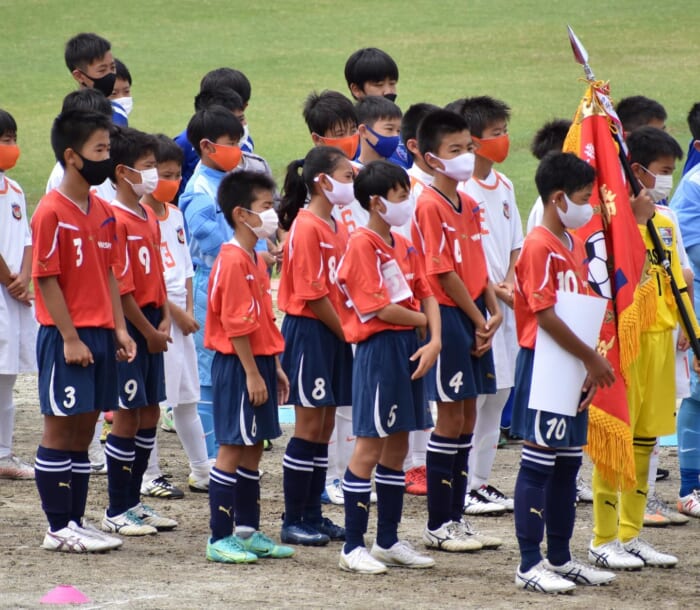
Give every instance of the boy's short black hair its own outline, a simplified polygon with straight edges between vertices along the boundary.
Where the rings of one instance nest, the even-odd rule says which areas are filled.
[[[463,116],[449,110],[439,109],[426,115],[419,124],[417,136],[420,153],[424,155],[429,152],[437,154],[443,139],[447,135],[458,133],[464,131],[468,131],[468,126]]]
[[[566,119],[554,119],[544,124],[534,135],[530,148],[533,155],[539,160],[543,159],[548,152],[561,152],[567,135],[573,121]]]
[[[115,172],[117,165],[123,165],[133,169],[135,164],[138,160],[151,153],[155,156],[157,151],[158,145],[154,136],[129,127],[115,126],[111,129],[110,138],[110,157],[112,161],[112,167],[110,177],[112,181],[116,182]]]
[[[110,118],[99,112],[74,110],[60,113],[54,121],[51,131],[51,144],[56,160],[65,168],[64,152],[68,147],[78,154],[93,133],[99,130],[111,131],[112,125]]]
[[[114,59],[116,71],[116,78],[127,81],[130,86],[132,83],[132,77],[127,67],[123,62],[116,58]]]
[[[646,125],[653,120],[665,121],[667,117],[666,109],[657,101],[640,95],[625,97],[619,101],[616,107],[616,111],[625,131],[630,133],[642,126]]]
[[[399,79],[399,71],[396,62],[385,52],[377,48],[370,47],[357,50],[349,57],[345,64],[344,73],[348,88],[352,84],[357,85],[363,91],[366,82],[382,81],[387,78],[398,81]]]
[[[64,97],[61,112],[63,113],[74,110],[98,112],[107,116],[111,119],[112,115],[112,109],[110,101],[100,91],[90,88],[82,88],[71,92]]]
[[[225,87],[231,88],[239,94],[246,105],[249,101],[251,96],[251,83],[242,71],[226,67],[222,67],[213,70],[207,73],[200,82],[200,91],[207,89],[214,90]]]
[[[222,106],[215,105],[197,111],[190,120],[187,127],[187,139],[200,157],[201,155],[200,142],[203,138],[214,142],[223,135],[227,135],[236,141],[243,137],[244,131],[240,121],[227,109]]]
[[[158,164],[170,161],[175,161],[178,165],[182,165],[183,159],[183,151],[173,139],[163,134],[155,134],[153,137],[156,142],[155,156]]]
[[[15,137],[17,136],[17,125],[15,120],[12,115],[8,112],[4,110],[0,109],[0,138],[9,135]]]
[[[303,110],[303,115],[310,132],[322,136],[336,125],[346,126],[351,125],[357,128],[358,120],[356,109],[350,100],[339,92],[326,90],[321,93],[313,92],[306,99]]]
[[[216,89],[203,89],[195,96],[194,103],[195,111],[210,107],[215,105],[222,106],[230,111],[245,110],[245,104],[239,93],[235,90],[229,87],[221,87]]]
[[[510,107],[504,102],[488,96],[477,96],[479,97],[462,98],[448,104],[445,108],[464,117],[467,123],[468,128],[473,136],[481,137],[484,130],[496,121],[510,121]]]
[[[688,115],[687,121],[693,140],[700,140],[700,103],[695,103],[691,108]]]
[[[356,176],[354,182],[354,192],[356,198],[364,209],[369,209],[369,203],[370,197],[375,195],[385,197],[391,189],[401,186],[410,191],[410,180],[406,171],[399,166],[385,160],[376,160],[365,165]]]
[[[68,40],[65,47],[64,58],[67,67],[71,73],[76,69],[85,70],[91,63],[102,58],[107,52],[111,50],[111,43],[104,38],[94,33],[80,33]]]
[[[550,152],[541,160],[536,172],[535,181],[541,200],[546,204],[550,195],[555,191],[562,190],[568,195],[580,190],[593,183],[596,175],[593,167],[572,153]]]
[[[683,159],[683,153],[682,149],[676,140],[666,132],[660,129],[649,126],[642,126],[630,133],[627,137],[626,142],[628,148],[631,163],[638,163],[648,169],[650,164],[656,160],[665,157],[672,157],[678,160]]]
[[[409,107],[402,117],[401,124],[401,129],[400,133],[402,142],[406,143],[410,139],[416,139],[419,125],[423,118],[430,113],[441,108],[431,103],[418,103]]]
[[[220,183],[217,195],[218,204],[228,224],[235,229],[232,216],[235,207],[242,207],[249,210],[251,205],[256,199],[259,191],[269,191],[274,194],[276,187],[272,178],[263,173],[243,170],[227,174]]]
[[[356,110],[358,123],[371,127],[379,120],[396,119],[402,119],[402,114],[401,109],[393,102],[381,96],[366,96],[356,104]]]

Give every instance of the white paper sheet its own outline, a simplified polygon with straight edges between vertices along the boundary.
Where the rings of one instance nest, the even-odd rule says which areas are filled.
[[[548,333],[538,327],[530,394],[528,408],[569,416],[575,416],[580,402],[581,389],[586,377],[586,371],[582,362],[559,346]],[[590,347],[595,348],[606,309],[607,299],[570,292],[557,291],[556,313],[579,338]]]

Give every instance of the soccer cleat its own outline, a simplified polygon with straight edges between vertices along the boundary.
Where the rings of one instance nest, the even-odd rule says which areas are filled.
[[[237,537],[232,535],[213,542],[210,537],[207,542],[206,555],[207,560],[215,562],[226,563],[252,563],[257,561],[258,556],[245,550],[241,544],[241,540]]]
[[[372,556],[364,546],[358,546],[349,553],[346,554],[344,548],[341,551],[339,562],[339,566],[341,570],[362,574],[379,574],[387,572],[387,566],[383,563]]]
[[[625,551],[635,557],[643,561],[646,566],[667,568],[674,567],[678,561],[677,557],[669,554],[658,551],[650,544],[641,538],[637,537],[627,542],[622,544]]]
[[[273,448],[273,444],[271,440],[267,439],[266,438],[263,442],[263,447],[264,451],[271,451]]]
[[[388,567],[403,567],[413,569],[431,568],[435,565],[435,561],[430,557],[420,553],[411,545],[406,541],[399,540],[388,549],[381,548],[375,541],[370,553],[370,555],[383,564]]]
[[[173,416],[173,411],[172,407],[167,407],[162,413],[161,418],[161,422],[160,427],[163,431],[171,433],[175,433],[176,431]]]
[[[591,488],[584,482],[582,477],[578,476],[576,482],[576,494],[577,502],[592,503],[593,501],[593,492]]]
[[[514,509],[514,500],[510,498],[494,487],[490,485],[483,485],[477,490],[481,496],[490,502],[504,506],[507,511],[512,512]]]
[[[143,481],[140,489],[141,495],[157,498],[166,499],[182,499],[184,496],[184,492],[180,489],[172,484],[163,476],[160,476],[150,481]]]
[[[479,490],[470,490],[465,496],[464,503],[463,514],[473,516],[495,515],[505,513],[507,509],[504,505],[492,502],[481,494]]]
[[[105,420],[102,425],[102,428],[100,436],[100,443],[105,444],[107,437],[110,433],[112,427],[111,416],[108,421],[108,414],[112,415],[111,412],[105,412]]]
[[[516,571],[515,581],[516,587],[524,590],[549,594],[568,593],[575,589],[576,584],[560,575],[546,568],[544,561],[541,561],[525,573],[521,572],[519,565]]]
[[[190,473],[188,477],[188,486],[191,492],[196,493],[208,493],[209,489],[209,477],[203,478],[199,478],[194,475],[194,473]]]
[[[100,475],[107,473],[107,468],[105,454],[102,445],[98,439],[93,439],[88,448],[88,456],[90,463],[91,474]]]
[[[131,510],[128,510],[121,514],[109,517],[106,512],[101,524],[102,530],[109,533],[116,533],[125,536],[140,536],[156,534],[158,530],[154,527],[145,523],[138,515]]]
[[[243,538],[236,536],[241,547],[246,551],[253,554],[259,558],[267,557],[272,558],[287,558],[294,555],[295,551],[292,547],[278,545],[272,540],[260,531],[257,531],[247,538]]]
[[[144,523],[155,528],[159,531],[166,531],[171,530],[177,527],[178,523],[176,520],[160,515],[152,508],[142,503],[141,503],[131,509],[142,521]]]
[[[680,497],[677,502],[678,511],[683,514],[693,517],[700,518],[700,491],[696,489],[689,494],[683,497]]]
[[[406,471],[405,476],[405,492],[414,495],[423,496],[427,495],[427,489],[426,466],[424,465],[412,468]]]
[[[641,570],[644,566],[644,561],[632,554],[627,552],[618,539],[596,546],[591,542],[588,553],[588,559],[590,563],[599,568],[615,570]]]
[[[330,540],[329,536],[320,532],[306,523],[298,522],[286,526],[282,526],[280,538],[283,543],[308,546],[324,546],[328,544]]]
[[[663,499],[659,496],[656,491],[647,497],[647,503],[644,518],[644,526],[654,526],[650,521],[655,521],[661,518],[672,525],[682,525],[687,523],[689,519],[686,515],[682,514],[676,510],[671,509]]]
[[[42,544],[42,548],[52,551],[74,553],[104,552],[113,548],[103,540],[97,538],[90,535],[72,520],[67,526],[55,532],[48,529]]]
[[[603,570],[584,564],[572,557],[569,561],[560,566],[555,566],[545,559],[543,563],[546,569],[559,575],[577,584],[591,586],[606,585],[613,581],[616,577],[613,572]]]
[[[80,528],[89,535],[102,540],[109,545],[109,549],[115,549],[121,547],[123,543],[121,539],[114,536],[111,536],[105,532],[101,531],[89,522],[83,517],[80,524]]]
[[[664,480],[668,478],[671,472],[667,469],[661,468],[657,468],[656,477],[656,482]]]
[[[0,459],[0,479],[23,480],[32,480],[35,478],[34,467],[12,454]]]
[[[331,483],[326,485],[321,497],[322,503],[329,504],[344,505],[344,496],[340,479],[336,479]]]
[[[431,530],[426,527],[423,534],[423,542],[426,547],[440,550],[448,552],[466,552],[477,551],[483,548],[482,543],[470,536],[466,536],[463,531],[462,524],[450,521],[444,524],[435,530]]]
[[[322,534],[325,534],[330,540],[337,541],[345,541],[345,528],[333,523],[332,520],[326,517],[322,517],[321,521],[316,523],[307,523],[314,529]]]
[[[461,519],[457,524],[461,527],[462,535],[467,539],[475,540],[481,544],[483,549],[495,549],[502,545],[503,541],[499,538],[476,530],[469,521],[465,519]]]

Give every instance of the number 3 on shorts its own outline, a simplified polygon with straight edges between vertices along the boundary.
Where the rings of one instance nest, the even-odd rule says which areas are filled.
[[[134,379],[129,379],[124,385],[124,391],[126,394],[129,402],[133,401],[136,395],[138,388],[138,382]]]
[[[545,435],[547,440],[551,440],[553,437],[557,440],[562,440],[566,433],[567,421],[563,418],[552,417],[545,422],[547,426],[547,430]]]

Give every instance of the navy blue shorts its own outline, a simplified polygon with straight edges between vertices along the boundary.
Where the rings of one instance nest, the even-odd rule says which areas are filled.
[[[433,426],[432,419],[424,392],[423,378],[410,380],[419,363],[408,360],[419,347],[415,331],[398,331],[388,330],[376,334],[357,344],[353,369],[352,390],[353,394],[352,409],[353,433],[361,437],[385,437],[396,432],[422,430]]]
[[[455,402],[485,394],[492,394],[496,392],[496,380],[492,349],[479,358],[470,355],[475,341],[475,327],[470,318],[458,307],[440,305],[442,349],[435,365],[426,377],[427,394],[429,399],[444,403]],[[483,297],[479,297],[475,302],[482,313],[486,313]]]
[[[322,322],[316,319],[299,316],[286,315],[281,328],[285,341],[285,350],[281,357],[281,364],[289,379],[290,385],[289,403],[305,407],[348,406],[352,405],[352,376],[353,358],[351,345],[338,339]]]
[[[92,352],[94,363],[86,367],[66,364],[64,353],[64,342],[56,326],[41,326],[38,330],[36,350],[38,367],[39,395],[41,413],[45,415],[67,416],[100,410],[104,411],[117,409],[117,371],[116,350],[113,330],[102,328],[77,328],[80,339]]]
[[[539,446],[555,448],[580,447],[587,444],[588,416],[588,409],[574,416],[566,416],[545,411],[539,411],[528,408],[534,358],[534,350],[521,347],[516,360],[515,384],[513,392],[513,408],[511,428],[511,433]],[[553,375],[552,382],[556,384],[556,379]]]
[[[139,408],[151,405],[157,405],[166,399],[165,385],[164,362],[163,353],[149,354],[146,340],[140,332],[127,320],[127,330],[137,346],[137,354],[133,362],[118,362],[119,393],[119,406],[126,409]],[[142,313],[153,326],[157,327],[162,318],[161,309],[151,306],[141,308]]]
[[[252,446],[265,440],[277,438],[282,434],[279,424],[278,412],[276,364],[274,356],[254,356],[259,371],[264,380],[268,390],[268,401],[262,405],[253,408],[250,402],[247,388],[245,371],[238,356],[215,352],[212,364],[213,417],[215,438],[219,445]]]

